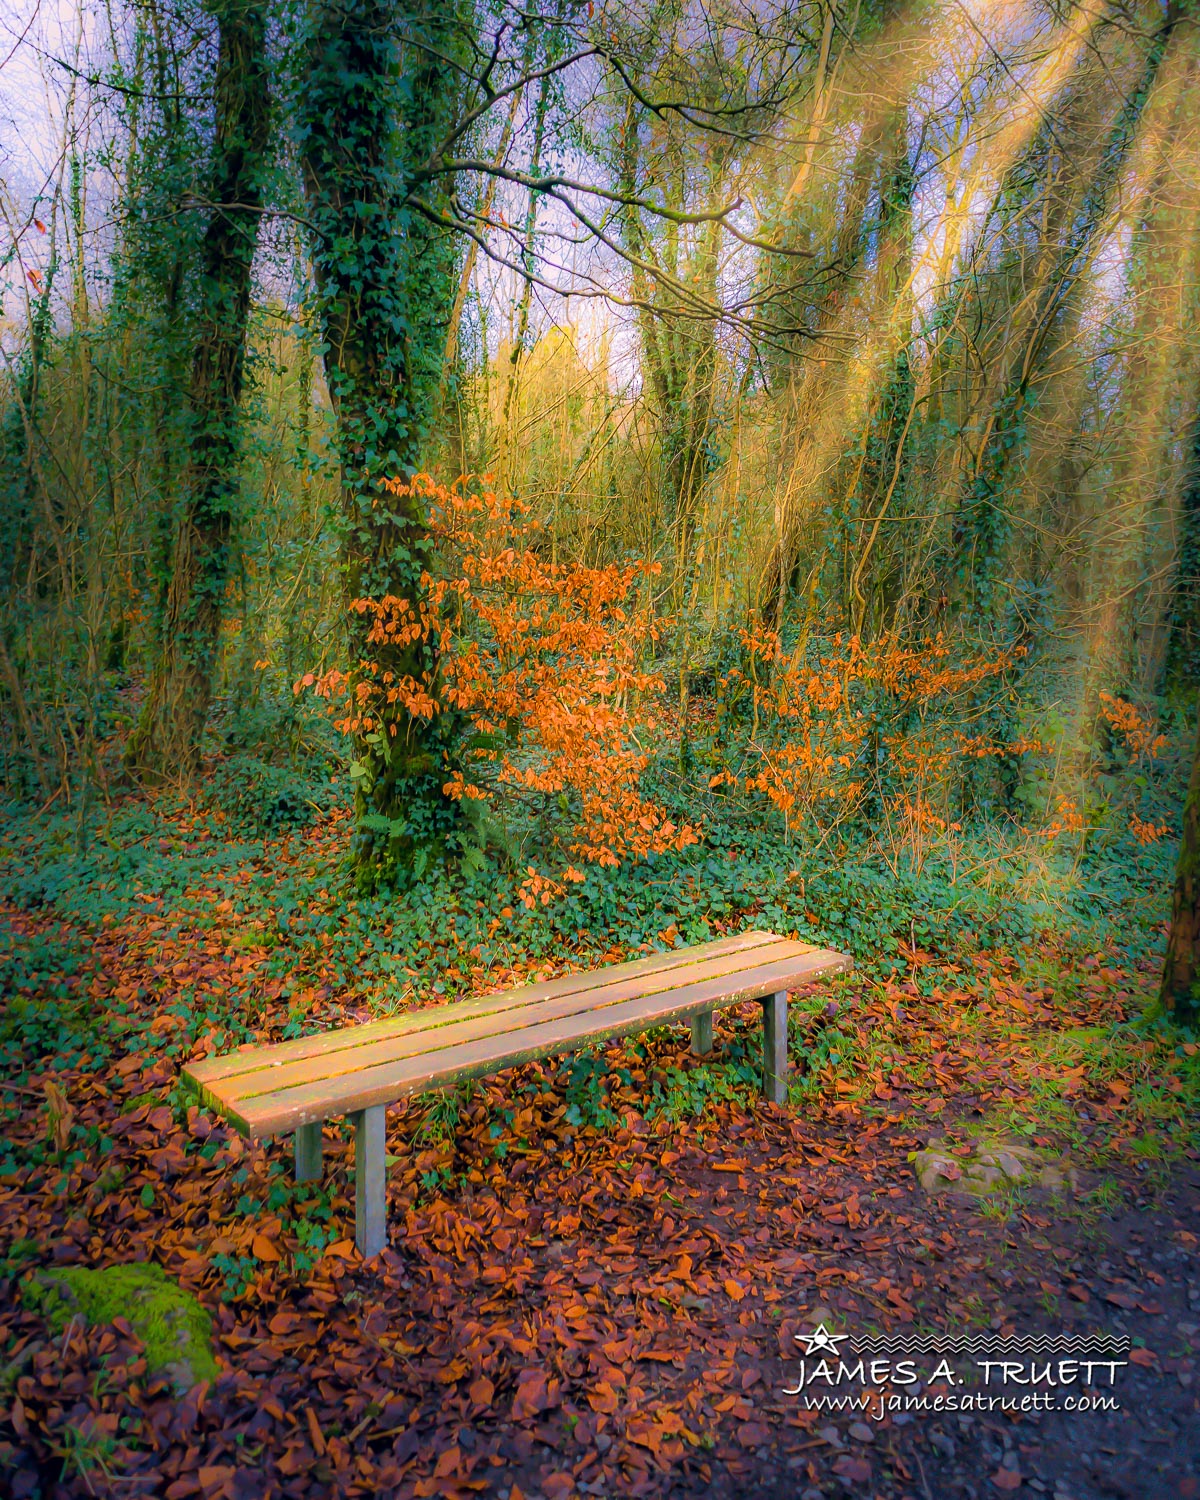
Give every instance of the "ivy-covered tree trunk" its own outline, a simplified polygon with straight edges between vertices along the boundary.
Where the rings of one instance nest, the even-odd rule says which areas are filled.
[[[690,564],[700,496],[711,466],[716,413],[717,348],[716,323],[709,317],[679,316],[678,295],[656,290],[650,267],[662,272],[670,286],[686,286],[698,304],[716,304],[719,266],[720,224],[715,220],[699,230],[691,244],[685,243],[679,224],[668,221],[657,238],[649,232],[643,211],[631,202],[622,209],[619,220],[623,243],[631,259],[631,280],[643,363],[659,429],[659,463],[667,523],[673,539],[675,562],[672,595],[675,607],[682,607],[686,572]],[[659,158],[644,159],[640,130],[644,111],[631,93],[626,106],[618,156],[619,188],[628,199],[635,199],[656,170],[663,172],[662,190],[673,210],[686,208],[686,186],[675,158],[669,158],[675,180]],[[725,186],[725,160],[715,151],[707,170],[709,202],[720,202]]]
[[[1185,692],[1200,685],[1200,415],[1199,411],[1193,422],[1179,508],[1177,558],[1171,597],[1169,632],[1164,671],[1165,685],[1169,692]]]
[[[813,307],[785,306],[790,325],[808,328],[814,350],[835,334],[842,306],[863,273],[863,262],[869,251],[876,219],[869,210],[891,111],[879,111],[864,118],[853,162],[838,211],[838,221],[827,263],[812,279],[821,291]],[[788,504],[780,515],[777,536],[756,589],[758,613],[763,621],[782,631],[789,598],[801,566],[804,510],[800,505]],[[805,368],[797,358],[784,362],[780,378],[805,391],[811,409],[837,398],[830,386],[824,359]],[[828,362],[831,370],[841,365],[836,357]]]
[[[1181,1025],[1195,1025],[1200,1018],[1200,727],[1198,723],[1198,737],[1184,806],[1182,839],[1173,898],[1170,933],[1161,989],[1161,1001],[1164,1011]]]
[[[352,663],[374,662],[395,680],[412,679],[436,692],[438,663],[434,641],[380,647],[367,640],[371,617],[349,608],[359,599],[391,596],[419,604],[423,575],[437,565],[423,501],[416,495],[396,496],[385,482],[413,476],[436,404],[447,330],[455,296],[457,247],[451,234],[430,219],[449,191],[428,169],[454,120],[462,72],[454,63],[470,33],[452,6],[427,7],[414,0],[312,0],[298,116],[325,370],[335,414],[342,494],[341,551]],[[453,850],[460,807],[443,793],[455,725],[445,712],[421,718],[398,701],[386,706],[383,720],[358,737],[353,771],[358,832],[354,855],[361,885],[370,887],[406,867],[419,874],[431,858]]]
[[[910,356],[913,316],[912,278],[913,208],[916,181],[908,130],[908,109],[906,100],[889,115],[886,136],[892,142],[880,187],[880,218],[876,272],[876,315],[885,330],[885,346],[877,376],[878,387],[872,402],[858,484],[859,495],[852,529],[858,548],[850,551],[848,606],[852,632],[864,637],[878,635],[890,626],[900,590],[900,580],[892,552],[879,533],[887,518],[902,512],[911,452],[909,437],[915,414],[916,388]]]
[[[188,393],[187,445],[181,511],[176,532],[159,659],[151,676],[140,720],[129,742],[125,759],[135,773],[148,778],[190,774],[197,767],[212,690],[214,665],[227,579],[240,447],[239,406],[243,387],[252,266],[257,244],[270,116],[265,9],[250,0],[214,0],[213,9],[220,32],[215,88],[215,124],[209,192],[212,205],[201,248],[197,328]]]

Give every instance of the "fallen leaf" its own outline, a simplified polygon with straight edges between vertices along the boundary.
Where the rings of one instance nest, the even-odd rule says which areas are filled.
[[[456,1444],[451,1444],[438,1455],[434,1470],[434,1478],[444,1478],[458,1471],[461,1461],[461,1451]]]
[[[345,1260],[353,1260],[357,1255],[357,1250],[353,1240],[343,1239],[334,1242],[327,1247],[324,1253],[326,1258]]]
[[[547,1406],[547,1389],[546,1376],[543,1371],[523,1371],[518,1378],[518,1385],[512,1408],[512,1417],[515,1422],[536,1415]]]
[[[44,1085],[47,1102],[49,1131],[57,1151],[64,1152],[68,1149],[75,1112],[64,1093],[54,1081],[48,1079]]]
[[[220,1489],[225,1486],[228,1481],[232,1479],[236,1471],[233,1465],[213,1465],[201,1467],[196,1474],[201,1490],[206,1493]]]
[[[610,1413],[615,1412],[619,1403],[616,1391],[607,1382],[600,1382],[589,1391],[586,1398],[593,1410],[602,1413]]]

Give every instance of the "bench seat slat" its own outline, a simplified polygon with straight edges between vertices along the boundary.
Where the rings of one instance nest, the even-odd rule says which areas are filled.
[[[393,1038],[440,1031],[465,1020],[523,1010],[544,1001],[591,992],[627,981],[643,980],[652,989],[661,975],[688,970],[729,955],[743,969],[759,959],[759,951],[773,948],[789,941],[769,932],[753,931],[690,948],[662,953],[593,971],[582,971],[511,990],[430,1006],[393,1018],[338,1029],[267,1046],[255,1046],[195,1063],[186,1071],[198,1083],[213,1087],[225,1080],[305,1059],[316,1059],[344,1051],[356,1052],[363,1046]],[[789,948],[816,951],[809,945],[788,944]]]
[[[652,975],[642,975],[462,1019],[431,1029],[391,1035],[381,1039],[360,1038],[358,1045],[315,1056],[278,1062],[268,1054],[259,1068],[222,1081],[220,1096],[233,1104],[309,1082],[328,1081],[332,1088],[339,1076],[415,1055],[429,1055],[494,1035],[513,1035],[531,1026],[584,1013],[604,1014],[606,1008],[628,1000],[643,999],[649,1004],[656,997],[686,987],[709,985],[717,999],[727,991],[731,980],[748,972],[742,955],[720,954],[700,964],[662,969]],[[801,964],[813,950],[807,945],[783,940],[755,951],[755,968],[784,962]]]
[[[391,1103],[408,1094],[583,1045],[588,1042],[626,1034],[687,1017],[710,1008],[774,994],[849,966],[846,956],[826,950],[811,950],[767,964],[750,966],[719,981],[702,981],[513,1029],[338,1076],[231,1102],[221,1086],[207,1086],[189,1069],[202,1094],[253,1139],[287,1131],[326,1118]]]

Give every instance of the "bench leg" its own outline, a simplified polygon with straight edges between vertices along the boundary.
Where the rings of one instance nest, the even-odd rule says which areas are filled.
[[[691,1020],[691,1051],[693,1055],[700,1057],[706,1056],[713,1051],[713,1012],[707,1011],[693,1016]]]
[[[298,1127],[294,1135],[295,1165],[295,1178],[297,1182],[319,1181],[323,1174],[322,1151],[322,1123],[316,1122]]]
[[[763,1093],[766,1098],[779,1105],[787,1104],[788,1042],[787,1015],[788,1007],[788,992],[780,992],[763,999]]]
[[[354,1114],[356,1191],[356,1243],[361,1254],[367,1259],[379,1254],[387,1243],[385,1162],[386,1140],[386,1106],[374,1106]]]

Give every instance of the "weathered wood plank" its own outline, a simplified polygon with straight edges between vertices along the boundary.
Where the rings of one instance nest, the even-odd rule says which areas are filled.
[[[653,1004],[657,997],[706,984],[715,1004],[729,991],[743,989],[745,976],[786,962],[799,972],[814,959],[807,946],[782,941],[755,951],[756,963],[747,965],[744,955],[720,955],[688,968],[674,968],[548,999],[509,1010],[474,1017],[430,1031],[412,1032],[314,1057],[268,1065],[224,1081],[218,1092],[234,1104],[308,1083],[316,1083],[418,1055],[428,1055],[492,1036],[514,1036],[528,1027],[581,1014],[600,1014],[614,1005],[637,999]]]
[[[186,1070],[197,1086],[214,1085],[228,1078],[301,1059],[322,1056],[395,1037],[442,1029],[468,1019],[498,1014],[550,1000],[642,978],[651,981],[670,971],[689,969],[727,955],[742,955],[788,941],[772,933],[757,930],[708,943],[590,971],[581,971],[531,985],[425,1008],[400,1016],[269,1045],[250,1047],[223,1056],[202,1059]],[[798,944],[809,952],[813,945]]]
[[[296,1129],[300,1124],[399,1100],[407,1094],[439,1086],[587,1044],[687,1018],[701,1010],[771,995],[850,966],[850,960],[840,953],[824,952],[806,958],[764,967],[744,976],[718,1000],[714,1000],[710,985],[702,984],[559,1019],[352,1073],[223,1106],[223,1112],[246,1133],[255,1139]]]

